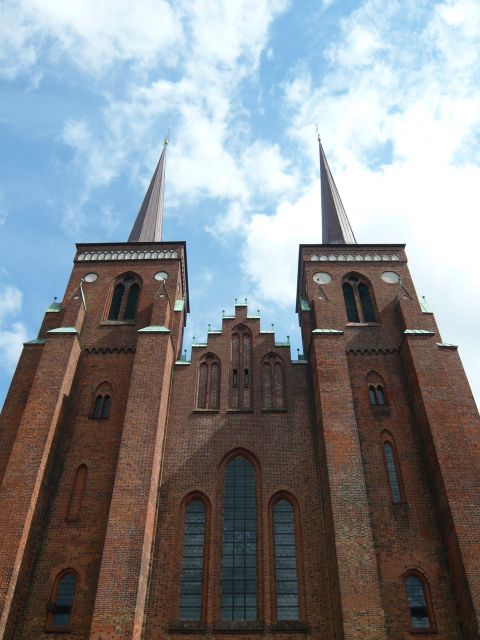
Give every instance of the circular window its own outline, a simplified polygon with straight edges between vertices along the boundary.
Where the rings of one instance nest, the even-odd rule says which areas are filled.
[[[168,279],[168,273],[167,273],[163,271],[159,272],[156,272],[154,276],[155,280],[160,281],[164,281]]]
[[[89,283],[94,282],[98,279],[98,274],[93,272],[86,274],[83,278],[84,281]]]
[[[398,283],[400,280],[400,276],[395,272],[391,271],[387,271],[382,273],[381,277],[383,281],[387,283],[394,284]]]
[[[313,280],[318,284],[326,284],[331,283],[332,279],[331,275],[325,272],[318,272],[313,275]]]

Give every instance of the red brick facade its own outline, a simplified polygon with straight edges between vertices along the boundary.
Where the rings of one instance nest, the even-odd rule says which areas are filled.
[[[418,302],[402,245],[301,245],[299,254],[298,307],[305,356],[292,362],[289,344],[280,344],[242,304],[209,333],[207,343],[193,345],[191,361],[182,360],[182,336],[189,303],[185,244],[161,242],[79,246],[63,302],[48,310],[37,340],[25,344],[0,421],[0,563],[0,639],[31,640],[66,637],[95,640],[277,638],[402,640],[412,637],[473,640],[480,637],[480,420],[455,346],[443,344],[433,317]],[[255,496],[247,518],[255,524],[255,538],[232,538],[236,562],[250,544],[255,562],[239,569],[252,583],[235,582],[232,604],[251,602],[254,618],[223,619],[222,610],[226,588],[227,510],[240,504],[237,494],[228,507],[226,472],[240,455],[253,470]],[[199,616],[183,617],[182,567],[186,567],[186,511],[193,502],[203,505],[204,524],[192,533],[201,562],[194,596]],[[281,599],[279,559],[284,537],[274,515],[278,501],[290,504],[296,595]],[[134,319],[124,319],[125,298],[118,319],[109,319],[114,288],[125,275],[141,285]],[[348,322],[343,286],[350,275],[360,318]],[[62,619],[59,608],[64,576],[75,586]],[[417,585],[416,602],[407,598],[406,584]],[[291,620],[278,612],[289,597]]]

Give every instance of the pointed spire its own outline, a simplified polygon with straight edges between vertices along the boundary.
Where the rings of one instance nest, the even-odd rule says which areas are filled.
[[[356,244],[356,240],[329,167],[321,141],[320,136],[318,137],[320,160],[321,196],[322,216],[322,240],[323,244]]]
[[[162,152],[148,189],[127,242],[158,242],[162,240],[163,211],[164,205],[164,189],[165,175],[166,151],[169,139],[165,138]]]

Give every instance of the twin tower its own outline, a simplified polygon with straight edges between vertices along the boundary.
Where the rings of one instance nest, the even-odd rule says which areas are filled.
[[[233,639],[397,640],[417,637],[447,640],[480,638],[480,420],[455,346],[443,343],[431,312],[419,302],[409,272],[403,245],[357,245],[320,144],[323,244],[300,245],[297,303],[304,355],[292,362],[289,350],[240,303],[203,344],[193,344],[191,362],[182,357],[182,337],[189,305],[185,243],[161,241],[166,146],[127,243],[78,244],[72,273],[63,300],[47,309],[38,337],[24,346],[3,411],[0,426],[0,639],[157,640]]]

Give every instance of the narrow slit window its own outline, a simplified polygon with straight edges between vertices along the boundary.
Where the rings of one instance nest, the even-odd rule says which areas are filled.
[[[385,442],[383,446],[386,466],[392,497],[393,503],[401,503],[402,501],[398,472],[393,447],[391,443]]]
[[[233,369],[232,378],[232,384],[233,388],[236,388],[238,385],[238,374],[237,369]]]
[[[429,629],[431,626],[431,619],[427,604],[424,585],[418,576],[414,575],[409,575],[405,580],[405,585],[410,616],[410,621],[412,629]]]
[[[346,283],[343,286],[343,292],[347,314],[348,322],[352,322],[357,323],[360,321],[358,312],[354,293],[353,288],[350,284]]]
[[[249,386],[249,369],[244,369],[244,386],[247,387]]]
[[[369,394],[370,404],[372,405],[376,405],[377,403],[377,397],[374,386],[369,386],[368,391],[369,389]]]
[[[194,500],[186,507],[184,538],[182,572],[181,576],[180,605],[179,616],[181,620],[192,620],[197,621],[201,620],[204,570],[204,553],[206,513],[204,504],[199,500]]]
[[[274,507],[275,564],[275,580],[277,620],[299,620],[299,606],[296,549],[294,513],[292,505],[286,500],[279,500]]]
[[[76,472],[73,485],[68,508],[67,521],[72,522],[78,521],[80,518],[83,499],[87,481],[88,470],[85,464],[81,464],[78,468]]]
[[[225,475],[224,492],[224,515],[223,528],[221,617],[224,621],[242,620],[257,620],[256,549],[256,507],[255,472],[250,462],[242,456],[237,456],[228,464]]]

